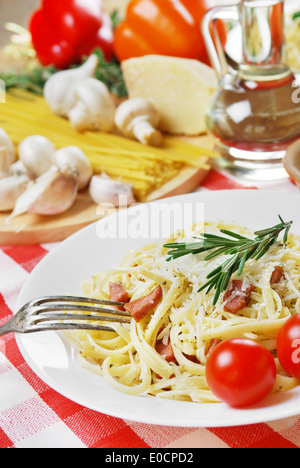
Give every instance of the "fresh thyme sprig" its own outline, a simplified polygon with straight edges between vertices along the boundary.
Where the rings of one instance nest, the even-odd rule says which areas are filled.
[[[198,290],[200,292],[206,289],[207,294],[213,289],[215,289],[214,306],[216,304],[222,292],[226,290],[234,273],[237,272],[238,277],[242,275],[246,262],[251,259],[260,260],[278,240],[279,235],[284,231],[283,244],[286,248],[289,232],[293,222],[285,222],[279,214],[280,223],[270,228],[255,232],[255,238],[251,239],[228,230],[222,229],[219,231],[228,237],[225,237],[207,233],[203,233],[198,237],[194,237],[198,242],[179,242],[166,244],[164,247],[170,249],[167,261],[185,256],[191,254],[195,255],[205,252],[211,252],[204,259],[208,261],[221,255],[228,255],[229,257],[225,262],[212,271],[207,277],[208,281]]]
[[[36,65],[32,68],[19,71],[14,70],[0,71],[0,78],[5,84],[7,91],[16,88],[24,89],[32,92],[38,95],[43,95],[43,92],[45,84],[50,77],[59,71],[56,67],[52,66],[46,67],[40,65]],[[111,92],[122,98],[127,96],[127,91],[120,64],[115,57],[111,61],[107,61],[104,57],[102,52],[100,49],[96,49],[93,53],[99,56],[99,64],[96,71],[96,78],[105,83]],[[69,67],[74,69],[81,65],[80,64]]]

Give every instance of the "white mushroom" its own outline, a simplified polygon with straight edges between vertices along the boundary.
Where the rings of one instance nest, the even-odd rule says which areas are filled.
[[[11,139],[7,133],[1,128],[0,129],[0,145],[1,149],[3,147],[7,149],[8,156],[8,160],[10,165],[12,164],[17,160],[15,148],[13,143]]]
[[[43,174],[49,170],[52,165],[52,157],[56,150],[53,144],[46,138],[42,136],[38,135],[33,135],[23,140],[19,146],[18,153],[19,151],[19,158],[27,170],[31,178],[35,179],[39,177]]]
[[[114,207],[129,206],[136,202],[133,192],[133,187],[129,184],[123,183],[119,181],[113,180],[105,174],[93,176],[90,185],[90,195],[94,202],[99,205],[103,203],[106,203],[114,205]]]
[[[87,130],[109,132],[114,129],[114,119],[116,107],[113,99],[108,89],[105,84],[98,80],[93,78],[89,78],[82,81],[75,89],[75,104],[69,111],[68,116],[71,124],[76,131],[81,132]]]
[[[50,170],[35,181],[30,183],[27,189],[17,200],[14,210],[9,219],[16,217],[27,212],[47,216],[60,214],[68,210],[74,203],[77,195],[78,183],[78,178],[76,173],[68,167],[62,169],[52,166]]]
[[[115,123],[117,127],[122,134],[131,138],[135,138],[142,143],[146,145],[157,146],[161,146],[163,141],[163,134],[158,130],[156,128],[159,122],[159,115],[155,108],[150,102],[143,98],[132,98],[121,103],[115,114]]]
[[[12,211],[14,208],[17,200],[26,190],[30,181],[30,179],[25,175],[14,175],[7,177],[0,180],[0,211],[3,212]]]
[[[78,84],[79,84],[86,78],[95,77],[97,67],[99,63],[98,57],[93,53],[86,62],[79,68],[61,71],[53,75],[47,82],[44,88],[44,96],[48,104],[54,113],[63,117],[68,117],[68,114],[71,108],[73,108],[76,102],[74,91]]]
[[[93,170],[91,165],[85,154],[76,146],[69,146],[61,149],[55,152],[52,157],[53,164],[62,169],[64,166],[68,166],[76,172],[78,176],[78,190],[80,191],[86,188],[90,181],[93,174]]]

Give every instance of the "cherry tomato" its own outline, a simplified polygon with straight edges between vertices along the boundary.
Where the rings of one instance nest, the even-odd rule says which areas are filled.
[[[208,384],[212,392],[221,400],[231,406],[237,408],[251,406],[261,401],[270,394],[275,384],[276,378],[276,367],[274,359],[269,351],[259,344],[249,339],[242,339],[238,338],[224,341],[215,347],[209,355],[206,368],[206,376]]]
[[[284,370],[294,377],[300,380],[300,314],[296,314],[287,321],[280,330],[277,339],[277,355],[280,363]]]

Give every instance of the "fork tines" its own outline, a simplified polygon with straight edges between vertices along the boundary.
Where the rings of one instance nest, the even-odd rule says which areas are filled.
[[[124,303],[110,301],[90,298],[69,296],[56,296],[54,297],[46,297],[35,300],[30,303],[32,310],[31,316],[34,320],[35,324],[48,322],[60,321],[61,328],[70,328],[74,323],[74,328],[86,329],[86,324],[80,324],[75,322],[79,321],[95,321],[114,322],[124,324],[130,324],[132,316],[124,310],[119,310],[102,306],[111,306],[124,307]],[[110,330],[106,327],[89,324],[89,329]],[[85,312],[80,314],[76,312]]]

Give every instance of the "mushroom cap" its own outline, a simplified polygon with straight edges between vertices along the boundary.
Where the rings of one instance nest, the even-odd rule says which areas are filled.
[[[147,100],[143,98],[133,98],[127,100],[120,104],[116,111],[115,118],[115,122],[117,126],[120,130],[125,131],[131,134],[135,119],[143,120],[147,120],[154,128],[158,125],[159,121],[159,115],[154,105]]]

